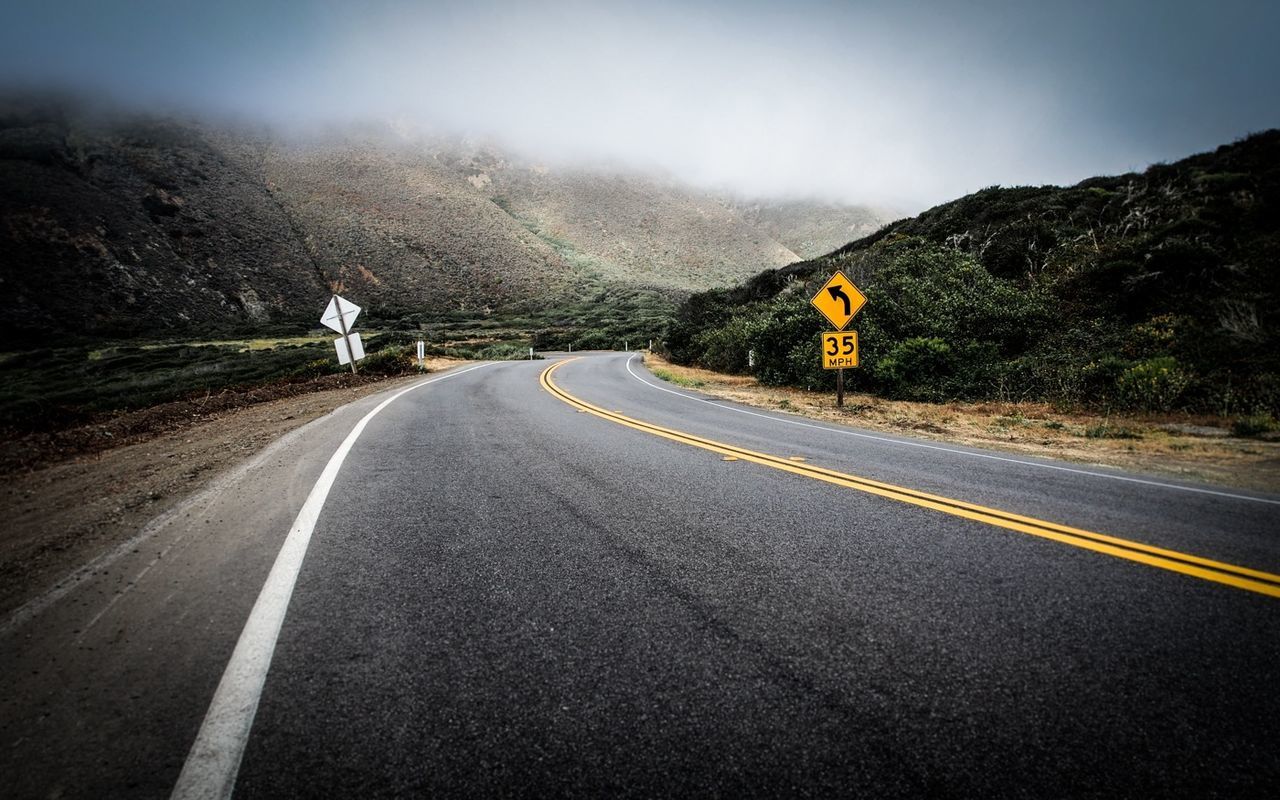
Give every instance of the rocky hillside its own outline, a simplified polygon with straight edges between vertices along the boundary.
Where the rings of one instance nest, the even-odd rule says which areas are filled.
[[[863,364],[851,375],[853,386],[893,396],[923,399],[974,398],[1041,399],[1114,408],[1280,414],[1280,131],[1273,130],[1170,164],[1158,164],[1141,173],[1094,178],[1069,187],[993,187],[899,221],[823,257],[761,274],[737,288],[694,295],[683,305],[667,340],[674,358],[731,371],[754,371],[768,382],[824,387],[832,378],[819,367],[816,335],[822,324],[807,299],[833,269],[843,269],[864,290],[870,301],[853,326],[859,330]],[[756,350],[755,367],[748,367],[747,351]]]
[[[838,231],[871,229],[887,221],[883,213],[860,207],[804,204],[743,204],[664,179],[617,171],[552,168],[470,143],[397,134],[389,127],[335,132],[309,139],[167,119],[90,115],[63,104],[25,100],[0,103],[0,280],[9,301],[3,329],[14,344],[51,335],[86,337],[230,330],[264,324],[309,322],[331,289],[347,291],[385,320],[411,313],[487,314],[566,306],[615,286],[673,297],[741,280],[762,269],[788,265],[840,242]]]
[[[262,322],[295,308],[315,306],[325,294],[325,283],[288,214],[251,170],[190,127],[155,120],[118,126],[71,121],[60,107],[6,109],[0,115],[0,283],[6,298],[3,329],[13,342],[51,333],[132,333],[176,327],[207,327],[233,322]]]

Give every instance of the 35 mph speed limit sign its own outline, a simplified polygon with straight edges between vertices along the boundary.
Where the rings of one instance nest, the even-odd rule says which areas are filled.
[[[822,356],[824,369],[839,369],[857,367],[859,362],[858,347],[858,335],[856,331],[847,332],[825,332],[821,334],[822,340]]]

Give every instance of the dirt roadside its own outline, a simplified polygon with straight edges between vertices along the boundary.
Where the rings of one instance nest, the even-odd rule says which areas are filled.
[[[63,432],[54,437],[29,437],[5,442],[0,458],[4,487],[0,494],[0,516],[6,521],[0,536],[0,612],[7,612],[99,554],[129,539],[149,522],[211,482],[219,474],[254,455],[281,436],[364,396],[412,384],[423,375],[367,380],[331,387],[319,386],[260,389],[217,396],[216,400],[175,404],[120,415],[82,430]],[[466,362],[456,359],[430,359],[425,366],[434,373]]]
[[[812,419],[938,441],[1174,477],[1235,487],[1280,493],[1280,441],[1231,436],[1225,420],[1174,415],[1133,415],[1104,417],[1082,413],[1065,413],[1043,403],[959,403],[941,404],[892,401],[861,394],[846,394],[844,409],[836,408],[834,394],[760,385],[753,377],[727,375],[706,370],[674,365],[654,354],[645,354],[646,366],[675,385],[761,409],[790,412]]]

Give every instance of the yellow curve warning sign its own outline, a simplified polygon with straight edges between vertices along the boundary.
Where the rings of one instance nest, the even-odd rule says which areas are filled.
[[[859,363],[858,336],[856,331],[840,332],[822,332],[822,360],[824,369],[839,369],[857,367]]]
[[[866,303],[867,299],[855,285],[840,271],[836,271],[811,299],[811,303],[837,330],[843,330]]]

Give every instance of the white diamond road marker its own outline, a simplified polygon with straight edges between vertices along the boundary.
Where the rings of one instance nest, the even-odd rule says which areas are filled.
[[[346,339],[339,337],[334,340],[340,366],[341,365],[349,364],[352,359],[346,345]],[[347,337],[350,341],[352,351],[354,351],[354,356],[357,361],[363,359],[365,355],[359,333],[352,333]]]
[[[350,331],[355,321],[362,309],[358,306],[342,297],[335,295],[326,308],[320,320],[322,324],[338,333],[343,333],[343,323],[345,323],[346,331]]]

